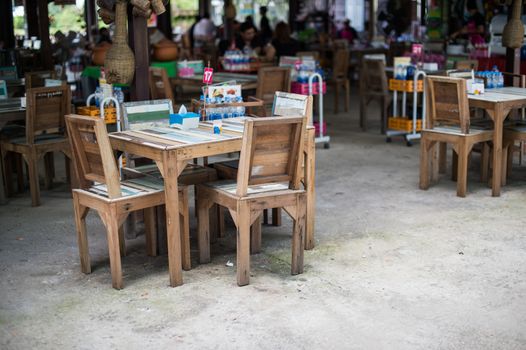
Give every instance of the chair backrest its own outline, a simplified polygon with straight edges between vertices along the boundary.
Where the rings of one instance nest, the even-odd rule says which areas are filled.
[[[167,73],[165,69],[160,67],[149,67],[149,82],[151,98],[154,99],[168,99],[173,101],[174,98],[172,89]]]
[[[360,74],[360,87],[363,92],[367,93],[368,91],[376,93],[389,94],[388,87],[387,75],[385,69],[385,64],[383,60],[379,59],[364,59],[362,62],[362,66]]]
[[[55,71],[51,70],[49,71],[41,71],[29,72],[25,73],[25,83],[26,89],[28,89],[40,87],[44,87],[45,85],[45,80],[48,79],[57,79],[57,75]]]
[[[28,89],[26,93],[26,141],[30,144],[34,143],[34,136],[47,132],[62,133],[65,131],[64,116],[70,113],[71,105],[71,92],[69,86],[64,85],[55,87],[47,87]]]
[[[469,133],[469,126],[470,120],[469,107],[466,86],[466,80],[461,78],[444,77],[434,76],[427,76],[427,83],[428,107],[427,127],[432,128],[438,125],[459,126],[462,133]]]
[[[169,126],[169,115],[173,113],[173,105],[172,100],[166,99],[158,99],[160,100],[126,102],[122,104],[123,122],[123,129],[127,130],[130,129],[140,129],[153,126]]]
[[[264,67],[259,69],[258,74],[258,85],[256,91],[256,97],[262,100],[266,103],[271,103],[273,100],[275,91],[281,91],[290,92],[290,69],[287,67]]]
[[[333,78],[347,78],[348,74],[349,66],[349,60],[350,54],[348,49],[339,49],[334,52],[333,61]]]
[[[299,116],[306,117],[309,125],[313,124],[312,123],[313,105],[313,96],[309,96],[305,95],[276,91],[272,108],[271,116]]]
[[[306,117],[270,117],[268,118],[250,118],[245,121],[244,131],[237,180],[237,195],[242,196],[247,194],[248,186],[284,182],[289,182],[289,189],[298,189],[300,184],[303,147],[303,137],[306,127]]]
[[[114,157],[104,120],[100,118],[70,114],[65,117],[72,153],[73,162],[79,178],[80,188],[87,189],[95,182],[105,184],[107,188],[107,193],[109,198],[117,198],[121,196],[120,179],[116,161]]]
[[[455,65],[455,69],[458,70],[472,70],[472,69],[476,71],[478,70],[478,61],[476,60],[459,60],[461,61],[456,61]]]

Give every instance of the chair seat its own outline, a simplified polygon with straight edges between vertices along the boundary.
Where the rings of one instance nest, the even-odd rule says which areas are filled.
[[[43,144],[60,142],[69,140],[62,134],[43,134],[41,135],[35,136],[34,140],[34,144]],[[18,137],[10,139],[6,142],[16,144],[24,145],[22,144],[27,144],[27,141],[25,136],[21,137]]]
[[[297,192],[304,192],[304,190],[290,190],[287,183],[273,183],[269,184],[257,185],[252,185],[248,186],[247,191],[247,197],[263,194],[267,194],[272,195],[272,192],[284,191]],[[202,185],[224,193],[231,195],[236,196],[237,182],[232,180],[226,180],[222,181],[210,182]]]
[[[123,197],[127,197],[131,196],[158,193],[164,191],[164,185],[162,180],[151,177],[142,177],[126,180],[121,182],[121,192]],[[100,184],[96,183],[87,190],[79,190],[90,192],[99,196],[106,198],[108,198],[107,188],[105,184]]]
[[[439,127],[435,127],[432,129],[426,129],[423,131],[430,133],[435,133],[455,135],[462,136],[471,136],[485,134],[485,133],[489,134],[493,133],[493,131],[480,127],[475,126],[470,128],[470,132],[467,134],[462,132],[459,127],[453,126],[437,126]]]
[[[517,121],[517,122],[505,126],[505,130],[516,132],[526,133],[526,122],[524,121]]]

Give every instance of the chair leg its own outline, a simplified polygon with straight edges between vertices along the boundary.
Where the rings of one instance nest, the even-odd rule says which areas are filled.
[[[268,213],[268,209],[264,209],[263,214],[263,224],[267,225],[269,222]]]
[[[275,226],[281,226],[282,222],[282,215],[281,208],[273,208],[272,211],[272,225]]]
[[[32,153],[27,155],[23,155],[26,160],[28,166],[29,182],[32,202],[32,206],[40,206],[40,193],[38,173],[38,159],[36,153]]]
[[[452,181],[457,181],[458,177],[457,178],[458,168],[458,159],[459,155],[453,150],[452,151],[452,172],[451,177],[452,175]]]
[[[438,151],[439,146],[437,142],[433,142],[431,146],[430,145],[428,153],[430,156],[430,178],[432,183],[434,183],[438,182],[439,172],[439,149]]]
[[[419,185],[420,189],[425,190],[429,189],[429,162],[428,145],[428,141],[424,134],[422,137],[420,147],[420,178]]]
[[[350,108],[350,81],[347,79],[345,82],[345,112],[349,112]]]
[[[338,113],[338,109],[339,91],[339,83],[336,82],[334,86],[335,86],[334,104],[334,113],[336,114]]]
[[[240,201],[238,204],[238,214],[237,241],[237,282],[239,286],[249,285],[250,276],[250,215],[251,217],[250,205],[245,201]]]
[[[365,96],[360,96],[360,126],[363,132],[367,130],[366,113],[366,107],[367,105],[365,101]]]
[[[490,149],[489,145],[486,141],[482,143],[481,164],[481,182],[486,183],[488,182],[489,169]]]
[[[14,194],[13,183],[13,177],[12,179],[13,169],[12,167],[13,163],[13,156],[16,154],[12,152],[6,152],[2,151],[2,162],[3,170],[5,185],[7,196],[11,196]]]
[[[191,252],[190,241],[189,222],[189,218],[188,191],[187,190],[180,192],[180,228],[181,246],[182,268],[186,271],[191,270]]]
[[[209,226],[210,242],[213,243],[217,242],[218,237],[219,239],[220,233],[220,229],[218,224],[220,219],[219,218],[219,205],[215,204],[209,208]]]
[[[305,238],[306,216],[306,196],[303,194],[297,196],[297,216],[294,220],[293,226],[292,247],[291,275],[294,275],[303,273],[304,243]]]
[[[157,243],[156,220],[156,214],[155,216],[156,207],[144,208],[144,222],[145,228],[146,250],[148,256],[157,256]]]
[[[446,173],[447,165],[447,143],[443,142],[439,142],[439,172],[440,174],[444,174]]]
[[[202,264],[210,262],[210,245],[209,222],[209,208],[208,199],[202,197],[198,190],[198,209],[197,207],[198,215],[198,238],[199,258],[199,262]]]
[[[52,186],[54,175],[54,156],[53,152],[49,152],[44,155],[45,173],[45,189],[49,190]]]
[[[466,145],[463,142],[459,147],[458,161],[457,178],[457,196],[462,197],[466,197],[467,183],[468,159],[469,153]]]
[[[502,151],[501,174],[501,186],[505,186],[507,184],[508,168],[508,158],[512,158],[513,156],[513,152],[514,144],[513,142],[511,143],[503,146]]]
[[[251,226],[251,237],[250,242],[251,242],[250,246],[251,254],[257,254],[261,252],[261,244],[262,216],[259,216],[254,222]]]
[[[87,274],[91,273],[91,269],[88,242],[86,228],[86,223],[85,219],[88,212],[89,208],[80,205],[77,193],[73,193],[73,200],[75,219],[77,234],[77,241],[79,252],[81,268],[82,272]]]
[[[386,98],[381,98],[381,134],[385,134],[386,132],[387,124],[388,106],[388,102]]]
[[[219,237],[224,237],[226,234],[225,218],[226,212],[225,208],[221,206],[217,205],[217,212],[218,210],[217,219],[218,233]]]
[[[16,164],[17,180],[18,192],[22,193],[24,190],[24,172],[23,170],[24,166],[23,162],[24,163],[22,155],[17,153],[13,153],[15,162]]]
[[[101,216],[104,216],[104,220],[107,231],[107,237],[109,253],[111,273],[112,279],[112,284],[113,288],[118,289],[123,289],[122,272],[120,250],[119,229],[118,216],[115,207],[111,206],[109,211],[105,213],[101,213]]]

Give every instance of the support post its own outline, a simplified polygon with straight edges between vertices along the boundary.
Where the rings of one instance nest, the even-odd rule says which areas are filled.
[[[92,32],[91,34],[92,29],[96,26],[97,22],[95,0],[85,0],[84,19],[85,19],[86,27],[86,33],[88,41],[92,42],[96,39],[92,37]]]
[[[2,20],[0,20],[0,40],[4,42],[5,48],[14,48],[15,46],[14,28],[13,23],[13,9],[11,1],[0,1],[0,11],[2,14]]]
[[[24,9],[26,17],[26,38],[35,37],[39,36],[38,18],[37,5],[37,0],[24,0]]]
[[[41,58],[42,64],[44,69],[52,69],[53,67],[52,55],[49,29],[50,25],[49,21],[48,4],[48,0],[37,0],[38,4],[38,18],[39,38],[41,41]]]
[[[168,2],[165,6],[166,10],[163,14],[157,16],[157,28],[170,40],[174,39],[173,38],[172,30],[171,17],[171,8],[169,0]]]
[[[131,96],[133,101],[149,100],[149,81],[148,77],[149,67],[149,42],[147,24],[147,19],[139,16],[133,16],[131,12],[131,4],[128,9],[128,18],[129,44],[133,51],[135,56],[135,73],[134,80],[131,86]]]

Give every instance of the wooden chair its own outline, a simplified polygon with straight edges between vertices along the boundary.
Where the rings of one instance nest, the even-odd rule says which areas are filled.
[[[302,117],[270,117],[272,118],[246,119],[237,181],[223,181],[198,185],[198,239],[200,263],[210,263],[209,228],[209,208],[216,203],[227,208],[231,213],[237,228],[237,282],[239,286],[248,285],[250,273],[250,246],[260,243],[250,238],[250,228],[254,221],[259,218],[263,210],[269,208],[281,207],[294,219],[292,242],[292,251],[291,274],[303,273],[303,257],[306,210],[306,192],[300,188],[301,169],[303,149],[303,137],[306,127],[306,119]]]
[[[153,208],[165,203],[164,189],[162,182],[150,177],[142,177],[121,181],[105,125],[103,119],[86,116],[67,115],[66,119],[73,157],[74,164],[79,177],[80,189],[73,189],[73,200],[82,273],[91,273],[91,269],[85,220],[90,208],[97,211],[106,228],[113,288],[119,289],[123,287],[121,263],[121,255],[125,255],[124,236],[120,227],[130,212],[145,209],[146,242],[148,255],[156,256],[156,242],[155,227],[153,219]],[[187,190],[183,185],[179,190],[181,223],[182,257],[185,257],[185,251],[189,246],[188,213],[188,203]]]
[[[313,97],[289,93],[286,96],[295,97],[299,100],[304,99],[306,107],[304,111],[290,110],[281,110],[277,111],[273,108],[271,116],[291,116],[303,114],[303,116],[307,119],[307,123],[312,123]],[[228,179],[232,180],[237,178],[239,163],[239,159],[217,162],[210,165],[217,171],[217,177],[220,179]],[[277,226],[281,226],[281,208],[272,208],[272,225]],[[259,219],[255,221],[252,227],[254,235],[260,234],[260,221]],[[264,210],[263,217],[263,223],[268,224],[268,210]],[[221,221],[224,216],[221,208],[218,216]],[[282,92],[275,92],[275,101],[277,100]],[[259,252],[259,249],[254,249],[253,253]]]
[[[156,67],[149,67],[149,82],[151,98],[154,100],[162,99],[166,99],[174,101],[174,97],[171,85],[166,71],[164,68]]]
[[[127,102],[122,105],[123,115],[123,129],[126,130],[130,129],[135,130],[150,127],[153,125],[161,127],[169,127],[169,114],[173,113],[173,104],[171,99],[159,99],[157,100]],[[162,180],[161,173],[155,163],[148,159],[140,158],[130,154],[126,154],[126,167],[123,168],[123,175],[127,177],[131,176],[135,177],[137,173]],[[188,164],[178,178],[178,183],[187,186],[194,185],[205,182],[213,181],[217,179],[216,170],[209,167],[192,164]],[[164,253],[166,248],[164,230],[160,229],[158,233],[159,245],[159,249],[160,253]],[[156,210],[157,216],[160,227],[164,227],[165,210],[164,206],[159,206]],[[127,234],[135,232],[135,223],[137,219],[134,213],[126,226]],[[189,258],[188,254],[188,264],[183,263],[183,269],[190,270]]]
[[[450,143],[458,158],[456,166],[457,170],[457,196],[465,198],[467,185],[468,158],[474,144],[492,141],[494,131],[470,127],[469,107],[466,89],[466,80],[458,78],[431,76],[427,79],[428,113],[426,121],[427,125],[426,129],[422,130],[421,139],[420,172],[420,189],[428,189],[430,181],[429,167],[431,163],[431,177],[434,181],[438,179],[438,158],[436,154],[437,143]],[[490,146],[483,144],[485,148]]]
[[[367,105],[374,99],[379,99],[381,103],[381,133],[384,134],[387,127],[387,120],[389,104],[391,103],[392,97],[388,89],[388,84],[387,75],[385,69],[385,64],[383,60],[371,59],[364,59],[362,63],[360,82],[360,125],[363,131],[367,131]]]
[[[0,147],[3,161],[8,152],[21,154],[28,166],[32,206],[40,206],[40,193],[38,171],[38,161],[43,157],[45,158],[46,180],[45,188],[50,188],[54,174],[53,153],[59,151],[70,157],[70,151],[64,124],[64,115],[70,113],[71,100],[69,86],[62,85],[58,87],[36,88],[27,90],[26,105],[26,136],[2,141]],[[6,183],[11,182],[7,179]],[[7,169],[4,170],[7,175]]]
[[[274,100],[274,92],[279,91],[290,92],[290,69],[286,67],[264,67],[259,69],[258,74],[258,85],[256,89],[256,98],[263,100],[265,109],[271,107]]]
[[[30,89],[40,87],[44,87],[45,85],[45,80],[48,79],[57,79],[57,75],[55,71],[54,70],[51,70],[47,71],[41,71],[29,72],[25,73],[25,83],[26,89]]]
[[[455,69],[458,70],[469,70],[469,71],[473,70],[477,71],[478,69],[478,60],[463,60],[455,62]]]
[[[348,112],[350,107],[350,81],[348,76],[349,66],[349,53],[348,49],[340,49],[335,51],[333,59],[333,69],[331,78],[327,82],[328,85],[333,86],[335,90],[334,101],[334,112],[338,113],[339,100],[340,92],[340,88],[343,88],[344,93],[345,105],[345,112]]]
[[[512,172],[513,156],[515,152],[519,153],[520,164],[522,164],[524,155],[524,146],[526,142],[526,111],[524,108],[519,111],[521,112],[520,117],[517,117],[516,111],[512,111],[512,114],[505,123],[505,127],[503,136],[504,144],[503,170],[502,183],[504,185],[506,184],[507,176]],[[519,86],[522,88],[526,88],[526,75],[503,72],[504,77],[508,77],[512,83],[516,83],[511,80],[518,80]],[[519,145],[515,144],[519,141]]]

